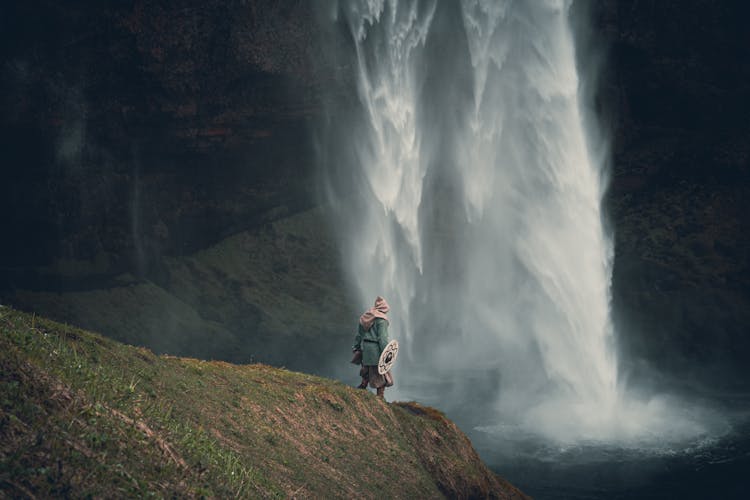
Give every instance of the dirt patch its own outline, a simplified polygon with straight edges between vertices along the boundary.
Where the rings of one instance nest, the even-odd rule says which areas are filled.
[[[442,422],[447,420],[443,413],[433,408],[423,406],[415,402],[394,402],[393,404],[398,407],[402,408],[411,414],[414,415],[427,418],[436,421]]]

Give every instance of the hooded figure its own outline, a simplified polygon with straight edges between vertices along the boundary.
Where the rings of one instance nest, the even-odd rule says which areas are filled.
[[[363,313],[359,321],[358,330],[353,348],[355,355],[352,361],[359,359],[361,352],[361,360],[362,368],[360,372],[363,381],[358,388],[365,389],[368,384],[377,390],[377,396],[384,397],[384,389],[393,385],[392,375],[388,372],[383,375],[379,374],[377,365],[381,354],[389,341],[388,327],[389,323],[387,315],[389,306],[383,297],[378,296],[375,301],[374,306]]]

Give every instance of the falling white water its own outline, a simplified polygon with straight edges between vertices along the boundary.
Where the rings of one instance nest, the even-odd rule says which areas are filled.
[[[417,0],[344,1],[334,12],[348,30],[359,105],[354,119],[335,106],[329,111],[339,127],[329,134],[329,148],[351,151],[344,162],[349,175],[342,181],[341,170],[323,169],[348,271],[358,289],[361,308],[369,306],[377,294],[391,302],[391,331],[407,349],[397,371],[404,396],[416,398],[432,390],[437,405],[480,408],[493,414],[495,420],[513,419],[527,430],[558,439],[607,439],[619,435],[638,435],[630,419],[648,407],[623,402],[618,386],[609,307],[613,248],[603,228],[601,209],[605,169],[600,157],[592,154],[586,130],[574,42],[569,20],[570,1],[465,0],[458,5]],[[664,420],[660,405],[653,418]]]
[[[345,238],[351,260],[349,264],[350,271],[357,276],[363,305],[373,301],[376,295],[386,295],[392,309],[393,325],[408,338],[411,331],[408,316],[417,278],[422,271],[422,252],[419,231],[419,211],[427,162],[421,150],[421,140],[417,123],[419,83],[414,69],[425,41],[436,4],[434,0],[420,7],[419,2],[402,3],[390,2],[388,10],[383,0],[342,3],[356,51],[356,81],[368,132],[360,137],[348,137],[341,140],[354,140],[357,145],[357,162],[362,184],[354,187],[356,193],[333,193],[337,197],[355,196],[355,206],[344,206],[340,209],[346,214],[359,214],[355,229],[347,229]],[[354,211],[359,197],[367,198],[364,210]]]

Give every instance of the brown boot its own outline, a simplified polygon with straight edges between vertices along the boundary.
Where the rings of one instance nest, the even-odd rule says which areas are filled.
[[[376,393],[378,397],[384,398],[385,386],[383,386],[378,388],[377,389],[377,393]]]

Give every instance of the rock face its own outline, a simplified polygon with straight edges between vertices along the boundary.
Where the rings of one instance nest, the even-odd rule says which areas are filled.
[[[193,251],[261,221],[309,205],[310,142],[306,133],[311,99],[309,16],[305,2],[186,2],[179,6],[141,0],[111,4],[81,1],[63,6],[55,2],[6,2],[1,8],[4,53],[2,72],[3,114],[0,123],[0,138],[5,156],[3,174],[2,203],[10,236],[0,252],[3,266],[17,268],[54,264],[60,259],[107,261],[106,271],[148,269],[155,259],[164,254],[181,254]]]
[[[319,52],[311,3],[300,0],[212,0],[169,3],[146,0],[107,3],[85,0],[65,3],[40,0],[32,2],[4,2],[0,9],[0,39],[3,55],[0,70],[0,144],[4,153],[0,199],[4,235],[0,251],[0,299],[96,328],[125,340],[138,340],[122,320],[132,315],[123,305],[166,303],[182,317],[227,345],[245,338],[270,338],[291,327],[268,312],[298,306],[310,297],[289,298],[277,303],[251,275],[278,282],[284,279],[286,249],[277,246],[256,274],[243,263],[228,292],[213,260],[208,280],[203,251],[239,244],[231,253],[250,251],[231,235],[245,234],[255,245],[282,226],[272,225],[315,205],[312,131],[319,119],[319,91],[333,73],[314,63],[327,60]],[[598,97],[601,112],[612,132],[612,183],[606,202],[616,241],[613,304],[625,368],[644,374],[647,366],[726,384],[748,384],[742,362],[750,353],[746,332],[750,326],[750,217],[747,210],[750,146],[750,38],[743,24],[750,8],[744,2],[660,1],[621,2],[592,2],[593,34],[604,54]],[[326,253],[324,283],[305,288],[312,298],[315,290],[335,294],[336,308],[345,303],[342,279],[328,264],[337,260],[322,223],[317,219],[312,246]],[[94,318],[88,300],[101,304],[97,293],[110,297],[111,311]],[[201,298],[184,279],[192,273],[192,283],[213,283]],[[295,242],[293,231],[268,238]],[[256,318],[252,325],[239,329],[240,318]]]
[[[340,319],[349,315],[334,250],[317,213],[309,211],[314,201],[310,124],[317,81],[311,63],[314,46],[309,3],[302,1],[200,1],[175,4],[145,0],[111,3],[79,1],[65,5],[43,0],[34,2],[4,2],[0,9],[2,51],[0,141],[4,155],[0,200],[4,236],[0,251],[0,297],[6,302],[104,332],[116,338],[166,352],[244,362],[255,360],[309,370],[286,352],[291,336],[302,350],[334,344],[349,346],[349,330]]]
[[[613,121],[613,178],[607,201],[615,236],[614,304],[621,345],[636,372],[644,363],[675,369],[683,378],[692,376],[727,386],[747,386],[749,380],[743,365],[750,351],[746,333],[750,324],[750,216],[746,207],[750,192],[750,90],[750,36],[743,24],[750,11],[745,3],[675,2],[601,2],[595,12],[598,29],[610,46],[600,96]],[[727,368],[736,376],[727,377]]]

